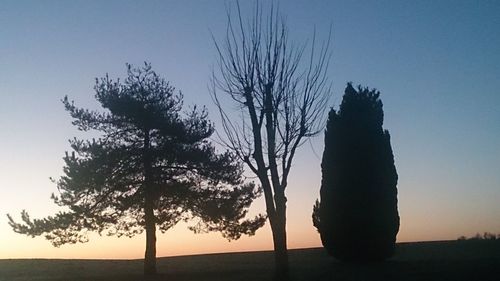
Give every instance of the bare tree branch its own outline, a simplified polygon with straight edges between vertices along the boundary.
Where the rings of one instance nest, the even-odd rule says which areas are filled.
[[[290,41],[286,24],[273,4],[269,4],[267,16],[263,17],[262,7],[257,3],[252,21],[245,23],[239,2],[237,2],[236,24],[233,23],[231,12],[227,10],[227,27],[225,40],[218,41],[212,36],[217,52],[217,71],[212,72],[211,96],[220,113],[225,137],[223,143],[240,157],[258,178],[263,188],[267,212],[272,229],[276,252],[283,251],[286,257],[286,200],[285,191],[293,160],[297,150],[307,138],[317,135],[324,127],[325,112],[329,105],[331,85],[327,75],[331,54],[329,50],[331,35],[318,47],[314,30],[311,43],[296,47]],[[229,96],[237,105],[241,115],[239,121],[236,115],[228,113],[219,99],[221,95]]]

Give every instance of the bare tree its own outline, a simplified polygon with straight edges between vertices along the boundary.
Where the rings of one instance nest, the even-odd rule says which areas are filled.
[[[257,3],[254,16],[247,21],[243,17],[238,2],[236,22],[228,9],[227,16],[227,27],[224,41],[218,41],[213,37],[218,54],[217,67],[212,76],[211,95],[220,112],[225,136],[223,140],[224,144],[237,154],[256,176],[263,188],[268,218],[272,229],[277,273],[288,272],[288,261],[286,231],[286,189],[293,159],[298,148],[310,137],[317,135],[324,126],[324,113],[329,106],[330,88],[327,72],[331,54],[329,50],[330,36],[320,46],[316,46],[315,31],[311,42],[298,46],[291,43],[285,20],[279,16],[277,9],[271,4],[265,16],[262,7]],[[221,102],[221,94],[228,96],[238,107],[240,119],[227,112]]]

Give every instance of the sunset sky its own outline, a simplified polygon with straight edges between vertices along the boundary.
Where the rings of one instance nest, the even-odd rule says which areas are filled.
[[[333,56],[328,74],[333,83],[332,107],[338,106],[347,81],[380,89],[385,113],[384,127],[390,131],[398,175],[400,227],[397,241],[444,240],[486,232],[500,232],[500,1],[283,1],[278,5],[289,26],[291,39],[298,44],[311,37],[315,28],[319,41],[326,39],[331,24],[333,37],[331,45]],[[108,73],[112,78],[125,77],[125,62],[138,65],[146,61],[151,62],[154,69],[184,94],[186,105],[207,105],[211,118],[219,129],[218,116],[207,89],[212,68],[217,60],[211,34],[220,39],[225,36],[226,8],[235,9],[234,1],[8,1],[1,1],[0,14],[0,258],[143,258],[145,246],[144,234],[131,239],[91,235],[90,243],[53,248],[43,237],[31,238],[14,233],[7,223],[7,212],[19,219],[20,210],[25,209],[35,218],[51,215],[59,210],[48,197],[58,189],[48,178],[62,175],[64,151],[70,150],[67,139],[86,136],[71,125],[71,119],[60,101],[67,94],[78,106],[98,109],[93,90],[94,79]],[[312,205],[319,195],[321,154],[323,150],[323,133],[302,147],[295,159],[288,186],[288,248],[318,247],[322,245],[311,221]],[[218,233],[195,235],[180,224],[165,234],[158,233],[157,256],[272,249],[271,233],[268,224],[252,237],[244,237],[238,241],[228,242]],[[252,213],[264,212],[263,197],[252,206]],[[243,1],[243,15],[251,16],[252,1]]]

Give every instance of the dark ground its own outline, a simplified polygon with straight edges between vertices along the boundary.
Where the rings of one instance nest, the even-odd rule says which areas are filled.
[[[328,256],[322,248],[290,250],[291,280],[332,280],[336,281],[351,280],[443,280],[500,281],[500,240],[494,241],[456,241],[399,243],[395,257],[385,262],[352,265],[341,263]],[[142,260],[64,260],[42,259],[14,259],[10,260],[0,260],[0,281],[13,281],[37,280],[42,281],[137,281],[144,280],[142,273]],[[172,257],[158,259],[158,269],[162,274],[152,280],[211,280],[272,280],[273,272],[273,252],[250,252]]]

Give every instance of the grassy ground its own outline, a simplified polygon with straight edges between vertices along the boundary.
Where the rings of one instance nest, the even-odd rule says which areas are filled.
[[[341,263],[328,256],[322,249],[290,250],[291,280],[332,280],[336,281],[349,280],[454,280],[500,281],[500,240],[496,241],[458,241],[407,243],[398,244],[396,256],[386,262],[354,265]],[[35,259],[19,259],[15,260],[0,260],[0,281],[15,281],[35,280],[40,281],[135,281],[144,280],[142,274],[142,260],[57,260]],[[252,252],[246,253],[201,255],[163,258],[158,259],[158,270],[163,273],[153,280],[218,280],[272,280],[273,270],[273,252]]]

